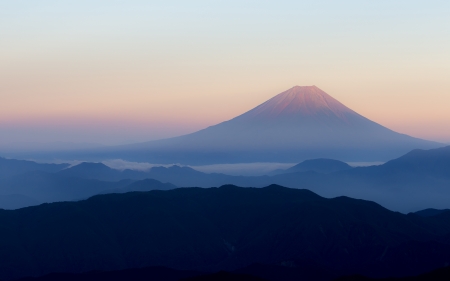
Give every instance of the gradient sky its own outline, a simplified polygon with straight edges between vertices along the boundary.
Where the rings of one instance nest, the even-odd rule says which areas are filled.
[[[396,131],[418,137],[450,143],[450,1],[394,1],[390,0],[318,1],[209,1],[78,0],[54,1],[17,0],[0,2],[0,145],[11,142],[40,142],[63,141],[115,144],[143,141],[184,134],[229,119],[246,111],[294,85],[315,85],[357,112]]]

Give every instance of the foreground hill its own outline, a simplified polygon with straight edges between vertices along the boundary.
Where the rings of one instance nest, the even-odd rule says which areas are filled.
[[[103,272],[99,271],[75,274],[73,273],[54,273],[39,277],[30,277],[17,280],[18,281],[58,281],[62,280],[67,281],[145,281],[149,280],[156,281],[235,281],[264,281],[279,281],[312,280],[316,281],[327,280],[333,280],[332,276],[326,274],[326,272],[307,272],[305,277],[305,270],[286,266],[271,266],[256,264],[247,268],[241,269],[234,272],[224,272],[210,273],[191,271],[185,271],[172,269],[161,267],[150,267],[135,269],[130,269],[115,271],[109,271]],[[445,267],[418,276],[414,276],[395,278],[388,278],[376,279],[357,275],[337,278],[335,281],[446,281],[450,280],[450,267]]]
[[[53,272],[84,272],[94,270],[113,270],[151,266],[165,266],[176,269],[205,271],[236,270],[256,263],[270,265],[283,265],[295,268],[311,268],[337,276],[352,274],[362,274],[374,277],[397,276],[423,273],[440,267],[450,260],[450,213],[424,218],[414,214],[406,215],[389,211],[372,202],[342,197],[331,199],[325,199],[309,191],[272,186],[259,189],[224,186],[210,189],[186,188],[164,191],[137,192],[96,196],[84,201],[47,204],[11,211],[0,210],[0,279],[9,279],[33,275],[42,275]]]
[[[446,267],[438,269],[428,273],[422,274],[418,276],[414,276],[399,278],[394,278],[376,279],[360,276],[343,277],[336,280],[337,281],[446,281],[450,280],[450,266],[446,266]]]

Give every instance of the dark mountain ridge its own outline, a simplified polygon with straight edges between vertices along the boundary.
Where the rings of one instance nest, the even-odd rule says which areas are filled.
[[[0,278],[6,279],[42,275],[52,272],[85,272],[93,270],[115,270],[136,267],[161,265],[176,269],[210,271],[239,269],[256,263],[272,265],[290,264],[295,267],[307,262],[316,264],[338,276],[346,274],[362,274],[375,277],[412,275],[435,269],[450,261],[450,214],[445,213],[433,217],[425,218],[412,214],[404,215],[390,211],[373,202],[342,197],[326,199],[306,190],[289,189],[274,185],[264,188],[241,188],[233,186],[206,189],[194,188],[184,188],[167,191],[136,192],[96,196],[84,201],[46,204],[12,211],[0,210]]]
[[[291,281],[298,280],[307,281],[309,280],[320,281],[330,280],[335,279],[323,272],[317,271],[318,272],[285,266],[274,266],[257,264],[232,272],[206,273],[202,272],[177,270],[161,267],[151,267],[102,272],[98,271],[78,274],[68,273],[54,273],[40,277],[30,277],[17,280],[18,281],[105,281],[145,281],[149,280],[156,281],[198,281],[202,280],[215,281],[263,280],[272,281]],[[447,266],[421,275],[398,278],[388,278],[376,279],[358,275],[341,277],[334,280],[336,281],[446,281],[450,280],[450,267]],[[313,275],[305,275],[305,273]]]
[[[426,209],[415,212],[415,214],[420,216],[423,217],[430,217],[434,216],[439,215],[446,212],[450,212],[450,209],[439,210],[437,209],[430,208]]]

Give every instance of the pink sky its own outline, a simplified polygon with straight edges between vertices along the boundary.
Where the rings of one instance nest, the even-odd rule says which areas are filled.
[[[324,3],[298,3],[287,1],[277,4],[264,3],[257,7],[241,2],[222,4],[205,3],[168,5],[143,1],[99,1],[94,4],[88,1],[78,1],[69,5],[54,1],[30,2],[28,7],[12,1],[0,5],[0,127],[1,143],[21,141],[69,141],[111,144],[145,141],[188,133],[235,117],[294,85],[315,85],[355,111],[393,130],[422,138],[450,143],[450,55],[448,3],[429,5],[419,1],[403,1],[403,4],[384,1],[363,4],[357,1],[346,1],[348,9],[331,1]]]

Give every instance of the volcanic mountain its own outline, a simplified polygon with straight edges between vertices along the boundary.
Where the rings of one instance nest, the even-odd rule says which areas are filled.
[[[427,149],[441,146],[440,144],[397,133],[370,120],[350,109],[315,86],[295,86],[247,112],[233,119],[184,136],[132,145],[128,145],[114,148],[115,157],[131,160],[145,161],[157,163],[207,164],[220,163],[263,162],[299,162],[303,160],[317,158],[329,158],[347,161],[386,161],[399,156],[413,149]]]

